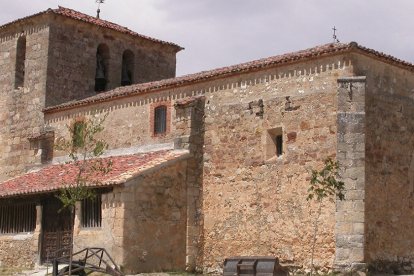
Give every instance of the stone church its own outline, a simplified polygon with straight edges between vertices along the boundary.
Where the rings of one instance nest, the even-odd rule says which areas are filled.
[[[75,249],[104,246],[125,272],[170,271],[187,271],[221,272],[224,258],[232,256],[275,256],[283,266],[293,270],[310,268],[316,204],[306,200],[311,168],[321,168],[326,157],[336,158],[341,163],[341,177],[345,184],[345,201],[324,202],[318,225],[314,263],[320,270],[362,270],[369,267],[406,273],[414,272],[414,94],[414,65],[354,43],[335,43],[180,77],[175,77],[176,55],[183,47],[139,34],[119,25],[59,6],[0,26],[0,266],[27,267],[46,262],[65,249],[73,232]],[[103,159],[111,159],[113,170],[89,186],[97,192],[97,198],[77,203],[73,228],[55,195],[65,182],[73,179],[74,168],[54,146],[61,137],[70,137],[68,125],[105,117],[103,137],[110,145]]]

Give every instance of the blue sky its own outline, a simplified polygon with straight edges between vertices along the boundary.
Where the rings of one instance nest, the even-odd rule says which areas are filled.
[[[339,41],[346,42],[355,41],[362,45],[397,57],[410,62],[414,62],[414,0],[408,0],[200,0],[106,0],[101,9],[101,18],[123,25],[133,30],[146,35],[177,43],[187,49],[178,54],[177,67],[177,75],[192,73],[303,49],[332,42],[332,27],[337,26]],[[0,24],[50,8],[55,8],[59,5],[77,10],[92,15],[96,14],[97,5],[94,0],[0,0]]]

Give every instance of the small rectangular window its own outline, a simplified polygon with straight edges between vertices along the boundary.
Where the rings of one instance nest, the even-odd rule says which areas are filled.
[[[86,199],[82,201],[81,209],[82,215],[81,219],[82,227],[88,228],[92,228],[101,227],[102,218],[101,195],[99,194],[94,197],[95,198]]]
[[[283,136],[281,135],[277,135],[275,139],[276,139],[276,156],[280,157],[283,153]]]
[[[154,109],[154,134],[162,134],[166,132],[166,128],[167,126],[166,122],[167,112],[167,107],[165,106],[160,106]]]
[[[276,127],[278,128],[268,129],[266,134],[266,138],[265,157],[267,161],[276,157],[281,157],[283,154],[283,131],[282,127]]]
[[[0,234],[12,234],[32,232],[35,230],[36,224],[36,203],[24,203],[8,204],[4,204],[0,204]]]

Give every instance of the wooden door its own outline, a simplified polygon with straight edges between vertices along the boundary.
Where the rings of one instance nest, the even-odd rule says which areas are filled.
[[[51,197],[43,201],[42,231],[42,240],[41,259],[42,263],[51,262],[54,258],[68,255],[72,232],[73,230],[71,226],[71,215],[69,209],[62,209],[62,204],[56,197]]]

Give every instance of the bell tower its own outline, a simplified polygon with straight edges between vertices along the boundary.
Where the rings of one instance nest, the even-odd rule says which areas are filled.
[[[49,107],[98,95],[119,87],[175,77],[176,53],[183,49],[176,44],[141,35],[126,28],[99,18],[100,6],[105,0],[97,0],[98,6],[97,17],[87,15],[74,10],[62,7],[47,10],[0,26],[0,53],[0,69],[2,73],[0,80],[0,124],[2,128],[0,135],[0,181],[16,176],[42,163],[45,149],[42,145],[48,145],[48,139],[54,135],[44,126],[44,115],[42,111],[45,107]]]

